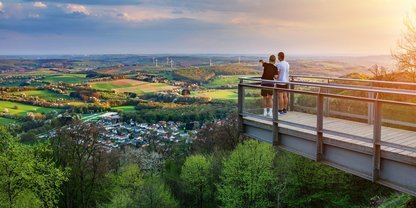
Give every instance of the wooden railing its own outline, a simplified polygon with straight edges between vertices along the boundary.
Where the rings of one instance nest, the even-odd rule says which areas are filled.
[[[409,90],[408,88],[416,88],[416,83],[404,82],[398,82],[374,80],[368,80],[345,78],[325,77],[321,76],[299,75],[290,75],[290,89],[294,89],[295,86],[302,86],[301,84],[305,84],[304,86],[312,86],[310,84],[317,84],[319,85],[332,86],[327,88],[323,88],[323,92],[327,93],[331,89],[351,90],[362,91],[366,91],[368,98],[374,99],[377,94],[375,93],[398,94],[413,96],[415,90]],[[363,120],[367,120],[368,124],[373,124],[374,120],[374,106],[372,102],[367,103],[367,115],[362,115],[347,113],[341,111],[331,110],[331,104],[328,99],[324,101],[324,116],[337,116],[350,118]],[[416,128],[416,123],[399,121],[398,120],[382,118],[382,122],[390,124],[409,127]],[[293,93],[290,93],[289,101],[289,109],[293,111],[295,108],[307,110],[311,110],[311,108],[295,104]],[[250,77],[244,80],[252,79],[261,80],[260,77]],[[363,83],[368,85],[357,85],[357,83]],[[383,85],[387,85],[392,87],[380,87]],[[333,88],[338,87],[340,88]]]
[[[415,92],[408,89],[416,89],[416,83],[376,80],[355,79],[349,78],[343,78],[331,77],[308,75],[290,75],[291,82],[302,83],[320,83],[328,85],[337,86],[351,86],[349,87],[358,86],[365,86],[370,89],[374,89],[385,90],[391,92]],[[325,104],[325,115],[333,115],[353,118],[360,119],[366,119],[369,125],[374,123],[374,117],[373,113],[374,107],[373,103],[368,103],[368,115],[365,117],[361,115],[351,114],[347,114],[343,112],[330,110],[330,102],[326,101]],[[383,123],[388,123],[396,125],[407,126],[411,127],[416,128],[416,123],[403,122],[390,119],[382,119]],[[368,92],[367,94],[368,98],[374,98],[375,96],[374,92]],[[291,108],[295,108],[293,107],[294,102],[291,102],[292,104]],[[303,108],[302,105],[298,107]]]
[[[323,83],[299,81],[293,80],[303,76],[293,75],[290,82],[283,82],[267,80],[263,80],[259,78],[251,77],[242,77],[238,86],[238,100],[239,122],[240,131],[244,132],[244,127],[243,120],[245,115],[251,115],[245,109],[244,103],[245,97],[245,88],[262,89],[273,90],[273,114],[272,118],[273,130],[273,145],[279,146],[279,126],[278,103],[278,94],[282,92],[288,92],[290,96],[290,110],[294,111],[294,94],[300,94],[316,96],[316,115],[317,119],[315,128],[317,137],[316,142],[316,160],[319,161],[323,153],[323,139],[324,127],[323,125],[325,108],[329,105],[324,103],[325,98],[345,99],[355,101],[366,102],[370,104],[368,120],[373,126],[373,135],[372,139],[373,149],[373,182],[378,179],[380,169],[381,153],[381,145],[390,147],[405,149],[409,147],[391,143],[385,141],[381,141],[382,135],[382,117],[383,105],[387,104],[416,107],[416,103],[384,99],[379,96],[382,94],[387,94],[416,97],[416,92],[403,89],[395,89],[344,84],[332,84],[331,82]],[[373,83],[387,83],[393,85],[396,83],[390,82],[367,80],[344,79],[340,78],[320,77],[315,77],[309,76],[308,78],[315,78],[331,80],[337,80]],[[347,95],[331,93],[331,90],[348,90],[367,93],[372,96],[363,97],[352,95]],[[261,81],[273,82],[276,84],[288,84],[290,88],[284,89],[273,87],[261,86]],[[319,89],[315,91],[310,91],[296,88],[304,88],[306,87]],[[397,83],[399,85],[416,86],[414,83]],[[408,125],[414,127],[413,123],[400,122],[400,124]]]

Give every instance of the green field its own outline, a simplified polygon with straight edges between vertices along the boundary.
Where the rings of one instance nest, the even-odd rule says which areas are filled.
[[[229,76],[219,76],[217,77],[212,81],[204,85],[204,87],[211,89],[220,88],[224,88],[224,87],[228,88],[232,87],[233,88],[238,86],[240,76],[241,77],[245,77],[260,76],[258,75],[231,75]]]
[[[99,120],[103,114],[107,113],[106,112],[102,112],[100,113],[86,114],[82,114],[81,117],[81,121],[84,122],[90,122]]]
[[[42,81],[53,83],[63,82],[69,84],[84,83],[86,80],[86,74],[62,74],[54,75],[50,74],[52,75],[46,75],[45,79]]]
[[[136,111],[135,107],[137,106],[120,106],[111,108],[113,110],[127,112],[132,112]]]
[[[236,89],[227,89],[225,90],[216,90],[202,91],[198,91],[191,93],[195,96],[198,97],[208,97],[212,99],[221,100],[234,100],[236,101],[238,97],[238,94]]]
[[[103,82],[99,83],[95,83],[91,85],[93,89],[104,90],[108,90],[108,91],[116,89],[123,88],[131,87],[134,85],[130,84],[117,85],[110,83]]]
[[[5,101],[0,101],[0,111],[5,111],[3,110],[7,109],[9,113],[14,115],[25,116],[28,112],[39,113],[47,113],[55,110],[59,110],[60,109],[42,107],[23,104],[15,102]]]
[[[90,83],[92,88],[94,89],[101,90],[107,90],[105,91],[113,90],[117,92],[130,92],[135,93],[139,95],[147,94],[162,91],[175,89],[176,87],[168,85],[169,84],[159,83],[152,83],[129,79],[121,79],[119,80],[114,80],[106,82],[96,82]]]
[[[0,125],[7,125],[17,123],[17,122],[16,120],[2,117],[0,117]]]
[[[42,99],[49,101],[56,101],[56,100],[61,98],[67,100],[71,100],[72,98],[67,95],[60,94],[56,93],[46,90],[32,90],[28,91],[24,91],[13,93],[15,95],[19,95],[24,94],[27,96],[31,96],[35,97],[36,96]]]

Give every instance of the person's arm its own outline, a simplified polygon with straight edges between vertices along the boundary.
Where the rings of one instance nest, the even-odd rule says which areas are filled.
[[[276,70],[274,76],[275,81],[277,79],[278,79],[279,74],[279,70],[277,66],[276,65]]]

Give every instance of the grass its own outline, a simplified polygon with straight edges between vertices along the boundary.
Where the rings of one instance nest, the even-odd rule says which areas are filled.
[[[120,106],[116,107],[113,107],[112,110],[127,112],[134,112],[136,111],[135,107],[137,106]]]
[[[121,88],[127,88],[142,84],[142,82],[134,80],[128,79],[119,79],[121,80],[116,80],[105,82],[96,82],[91,84],[92,88],[102,90],[113,90]]]
[[[23,91],[14,93],[12,94],[18,95],[25,94],[26,96],[30,96],[34,97],[36,96],[42,99],[49,101],[56,101],[56,100],[61,98],[67,100],[72,100],[72,98],[67,95],[60,94],[56,93],[46,90],[32,90],[28,91]]]
[[[46,75],[45,79],[43,81],[52,83],[56,83],[61,82],[61,81],[65,83],[70,84],[82,83],[86,81],[86,74],[60,74],[58,75]]]
[[[92,84],[92,88],[102,90],[108,90],[108,91],[116,89],[121,88],[131,87],[132,85],[131,84],[125,85],[117,85],[110,83],[106,83],[102,82],[104,83],[98,83]]]
[[[211,89],[229,87],[237,88],[239,81],[239,77],[243,77],[260,76],[258,75],[232,75],[228,76],[219,76],[217,77],[212,81],[204,85],[204,87]]]
[[[85,114],[82,114],[81,117],[81,121],[83,122],[87,122],[96,121],[104,114],[106,113],[104,112],[100,112],[102,113]]]
[[[135,93],[139,95],[147,94],[162,91],[171,90],[176,88],[176,87],[168,85],[169,84],[159,83],[152,83],[135,80],[129,79],[119,79],[121,80],[116,80],[105,82],[96,82],[91,83],[92,88],[100,90],[113,90],[117,92],[131,92]]]
[[[0,117],[0,125],[6,126],[7,125],[16,123],[19,121],[12,119],[8,118]]]
[[[0,111],[4,111],[7,108],[9,113],[14,115],[25,116],[28,112],[39,113],[47,113],[58,109],[54,108],[50,108],[35,106],[19,103],[15,102],[5,101],[0,101]]]
[[[237,100],[238,96],[237,90],[233,89],[227,89],[225,90],[214,90],[193,92],[192,94],[197,97],[208,97],[215,100]]]

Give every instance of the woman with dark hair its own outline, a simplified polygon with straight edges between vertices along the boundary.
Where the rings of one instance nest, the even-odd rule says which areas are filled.
[[[278,75],[278,71],[276,65],[275,67],[276,61],[276,56],[272,54],[269,58],[269,63],[267,63],[262,60],[258,61],[262,64],[263,68],[262,81],[261,85],[264,86],[270,87],[274,87],[274,83],[272,82],[264,81],[267,80],[272,80],[276,79]],[[261,92],[262,97],[263,95],[263,100],[264,116],[268,116],[271,117],[272,115],[272,102],[273,90],[266,89],[262,89]]]

